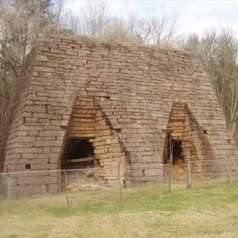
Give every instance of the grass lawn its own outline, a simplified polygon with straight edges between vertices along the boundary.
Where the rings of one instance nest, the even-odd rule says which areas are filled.
[[[22,199],[13,201],[7,206],[6,202],[0,199],[0,238],[7,238],[98,238],[143,238],[163,238],[172,237],[176,238],[180,237],[187,238],[238,238],[238,184],[221,184],[218,186],[205,189],[195,189],[191,191],[187,191],[183,189],[179,189],[171,193],[166,193],[166,189],[153,185],[149,185],[138,188],[131,188],[123,191],[123,197],[121,203],[117,193],[109,190],[93,192],[85,192],[70,194],[71,205],[67,205],[65,195],[50,195],[28,199]]]

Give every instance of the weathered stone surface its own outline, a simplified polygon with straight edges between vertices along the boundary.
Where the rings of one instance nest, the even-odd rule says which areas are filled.
[[[100,164],[99,172],[108,182],[113,181],[118,174],[118,164],[120,163],[121,178],[133,181],[157,180],[163,174],[162,169],[150,169],[146,167],[163,163],[167,129],[172,129],[174,136],[184,141],[184,151],[185,157],[192,153],[192,159],[196,160],[209,159],[221,159],[237,152],[228,132],[222,110],[217,101],[215,93],[209,80],[204,72],[198,59],[184,52],[176,50],[141,46],[132,46],[115,44],[111,45],[100,43],[86,43],[76,39],[51,37],[41,41],[30,57],[31,67],[23,76],[25,83],[20,102],[14,115],[5,152],[4,170],[12,172],[16,171],[28,171],[25,165],[30,163],[30,170],[47,170],[60,168],[65,139],[71,137],[88,137],[95,146],[95,158]],[[59,177],[55,177],[48,180],[22,179],[18,181],[17,191],[21,191],[21,185],[29,190],[36,185],[35,191],[41,190],[56,191]]]

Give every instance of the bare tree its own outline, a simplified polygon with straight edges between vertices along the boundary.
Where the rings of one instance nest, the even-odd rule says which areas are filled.
[[[191,35],[183,44],[183,48],[192,52],[196,54],[200,57],[205,69],[210,77],[215,88],[217,95],[218,100],[223,107],[226,119],[228,125],[232,130],[234,134],[237,134],[238,123],[238,67],[237,63],[238,49],[238,41],[235,35],[231,30],[227,29],[223,29],[219,31],[217,29],[207,33],[200,38],[196,35]]]
[[[98,3],[90,3],[83,7],[81,9],[78,17],[74,16],[71,14],[66,15],[64,21],[65,25],[73,30],[73,32],[79,35],[85,35],[91,38],[96,39],[100,39],[106,41],[128,41],[137,42],[156,45],[171,44],[176,40],[175,23],[176,23],[175,19],[171,19],[163,15],[159,18],[145,19],[139,19],[134,16],[130,16],[127,18],[122,18],[111,15],[109,7],[105,3],[102,2]]]
[[[17,80],[27,54],[31,51],[34,41],[49,31],[51,32],[58,28],[56,19],[59,19],[59,11],[52,10],[52,0],[0,0],[0,161],[3,148],[3,143],[7,127],[10,121],[10,114],[12,106],[17,93]]]

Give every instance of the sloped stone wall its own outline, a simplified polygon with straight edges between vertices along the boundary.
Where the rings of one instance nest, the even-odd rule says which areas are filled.
[[[96,126],[95,122],[96,114],[96,109],[95,102],[93,98],[77,97],[76,98],[71,118],[71,121],[69,122],[68,135],[67,135],[69,138],[80,137],[92,138],[96,136]]]
[[[110,184],[117,184],[120,179],[122,183],[126,178],[125,169],[126,171],[126,152],[121,144],[118,136],[116,131],[112,128],[110,124],[105,117],[105,113],[104,115],[100,108],[101,107],[97,107],[96,122],[96,136],[94,141],[95,151],[95,159],[98,160],[100,168],[99,176],[103,178]]]
[[[126,152],[126,158],[130,163],[130,177],[144,176],[143,170],[139,170],[138,166],[155,166],[163,162],[163,153],[167,127],[172,106],[176,102],[187,104],[200,129],[207,131],[207,140],[212,151],[212,159],[218,159],[225,158],[235,152],[230,135],[227,129],[223,113],[217,101],[211,83],[204,72],[198,59],[184,52],[171,49],[157,48],[133,45],[107,44],[102,43],[84,42],[77,39],[65,38],[47,38],[38,44],[35,57],[32,61],[33,67],[27,86],[23,92],[10,130],[10,134],[7,144],[4,169],[10,171],[27,171],[26,164],[30,164],[30,171],[42,169],[47,170],[60,168],[60,161],[65,136],[72,113],[75,97],[83,97],[94,98],[109,122],[112,130],[116,132],[122,146]]]
[[[5,143],[5,139],[4,135],[0,135],[0,172],[4,171],[3,170],[4,158],[4,151]]]
[[[114,130],[102,110],[97,101],[93,98],[83,97],[76,97],[73,108],[71,117],[66,134],[65,142],[66,141],[72,138],[88,138],[91,143],[93,144],[95,157],[94,167],[95,176],[99,177],[109,184],[118,183],[119,175],[121,178],[121,180],[125,180],[124,176],[126,159],[126,153],[123,147],[120,143],[116,130]],[[64,158],[62,157],[60,162],[64,163]],[[74,168],[77,169],[77,166]]]
[[[199,125],[188,107],[186,103],[174,103],[172,107],[167,129],[168,133],[166,143],[167,150],[164,155],[166,161],[164,162],[168,163],[170,159],[170,153],[172,153],[173,147],[173,143],[180,142],[181,144],[181,158],[178,162],[180,163],[180,167],[186,170],[187,168],[187,161],[189,160],[192,162],[197,161],[210,160],[214,159],[213,151],[208,140],[207,135],[207,130],[202,129]],[[201,163],[193,163],[193,172],[201,173]]]

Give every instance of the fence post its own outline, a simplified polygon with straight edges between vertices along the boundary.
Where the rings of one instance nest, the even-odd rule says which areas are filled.
[[[64,171],[65,182],[65,186],[66,198],[66,202],[68,206],[70,204],[68,190],[68,184],[67,171]]]
[[[6,201],[7,207],[9,207],[11,198],[11,194],[10,181],[10,176],[8,172],[5,174],[6,178]]]
[[[57,172],[57,176],[58,186],[58,192],[61,193],[61,178],[62,175],[61,172],[60,168]]]
[[[192,184],[191,169],[191,163],[190,158],[187,162],[187,189],[191,189],[192,188]]]
[[[170,151],[169,158],[169,192],[171,192],[172,188],[171,189],[172,184],[171,186],[172,180],[172,174],[173,158],[173,146],[171,138],[169,140],[169,147]]]
[[[166,164],[166,165],[168,168],[167,167],[168,171],[168,188],[170,193],[171,191],[171,183],[172,177],[171,179],[172,175],[171,177],[172,169],[170,164]]]
[[[10,182],[10,176],[8,172],[7,174],[7,199],[10,200],[11,199],[11,195]]]
[[[120,168],[121,164],[121,160],[119,160],[118,167],[118,181],[119,189],[120,203],[122,202],[122,194],[121,181]]]
[[[231,170],[230,172],[231,168],[230,163],[230,158],[228,155],[227,159],[226,168],[227,175],[227,179],[228,185],[231,181]]]

